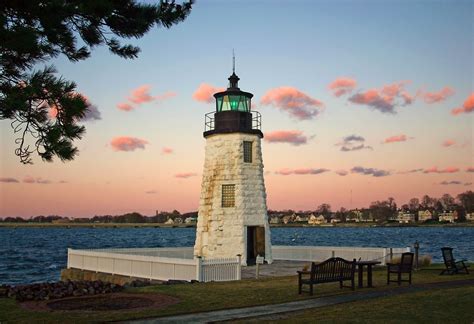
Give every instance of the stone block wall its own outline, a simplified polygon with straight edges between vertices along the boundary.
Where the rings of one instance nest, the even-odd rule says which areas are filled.
[[[246,265],[246,226],[265,226],[265,257],[268,262],[272,262],[271,251],[270,231],[268,223],[266,199],[266,194],[263,175],[263,167],[260,136],[253,134],[231,133],[229,134],[214,134],[206,138],[205,159],[201,190],[199,210],[196,233],[196,241],[193,254],[209,258],[235,257],[238,253],[242,255],[242,262]],[[226,184],[235,184],[235,207],[222,207],[222,187]],[[243,141],[252,142],[252,163],[244,163]]]

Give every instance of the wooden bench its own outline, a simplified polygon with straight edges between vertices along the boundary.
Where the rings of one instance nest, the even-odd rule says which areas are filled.
[[[335,282],[340,282],[340,288],[345,287],[350,287],[353,291],[355,287],[354,278],[356,266],[356,260],[350,261],[337,257],[333,257],[323,262],[318,264],[314,262],[311,263],[311,271],[298,271],[298,293],[301,294],[303,285],[309,285],[309,291],[310,295],[313,295],[313,285],[322,283]],[[344,286],[342,282],[351,280],[351,286]]]

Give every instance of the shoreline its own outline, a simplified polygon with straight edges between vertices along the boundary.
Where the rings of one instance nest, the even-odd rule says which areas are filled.
[[[173,225],[156,223],[0,223],[0,228],[196,228],[196,224],[177,224]],[[466,223],[443,224],[408,224],[390,223],[386,224],[368,223],[348,223],[312,225],[306,224],[270,224],[270,228],[277,228],[281,227],[286,228],[290,228],[294,227],[301,228],[327,228],[325,227],[336,228],[340,227],[349,228],[360,228],[383,227],[388,228],[393,227],[397,228],[404,227],[474,227],[474,222],[464,222]]]

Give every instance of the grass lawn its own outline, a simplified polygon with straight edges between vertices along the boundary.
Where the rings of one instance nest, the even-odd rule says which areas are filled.
[[[258,305],[287,302],[310,298],[309,294],[297,295],[297,279],[295,275],[290,277],[267,278],[258,280],[243,280],[238,282],[206,283],[170,285],[161,285],[128,289],[126,292],[140,294],[157,293],[164,294],[179,298],[181,302],[162,309],[152,309],[129,311],[86,312],[64,311],[31,311],[21,308],[16,301],[9,299],[0,299],[0,322],[77,322],[98,322],[170,315]],[[439,276],[441,267],[437,266],[430,269],[414,272],[413,279],[414,284],[466,279],[474,279],[474,274],[449,276]],[[315,293],[312,298],[340,294],[352,294],[350,289],[339,289],[338,283],[315,285]],[[374,284],[377,290],[387,289],[386,280],[386,271],[383,267],[374,271]],[[396,311],[388,317],[383,316],[385,307],[377,311],[370,306],[366,310],[376,313],[380,312],[383,319],[388,318],[401,319]],[[324,310],[334,309],[334,314],[344,313],[351,303],[337,306],[329,307]],[[395,297],[403,300],[410,300],[414,294]],[[471,297],[469,301],[471,305],[474,299],[470,290]],[[366,291],[367,287],[356,291]],[[440,306],[444,301],[440,296]],[[393,288],[397,284],[392,284],[388,287]],[[321,311],[315,311],[318,315]]]
[[[330,306],[323,309],[314,309],[298,313],[290,314],[286,314],[280,317],[276,316],[272,319],[261,319],[258,321],[285,323],[313,323],[316,321],[320,323],[414,323],[474,323],[474,287],[467,287],[435,290],[388,297],[364,301],[359,301],[345,304]]]

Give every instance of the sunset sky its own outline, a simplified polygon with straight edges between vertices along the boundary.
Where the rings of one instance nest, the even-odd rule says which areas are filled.
[[[104,48],[97,48],[90,59],[77,63],[70,62],[63,56],[52,62],[64,77],[77,83],[78,91],[86,96],[98,111],[82,123],[88,128],[84,139],[76,143],[81,153],[74,161],[46,163],[34,156],[33,165],[22,165],[14,154],[15,140],[9,121],[1,121],[0,217],[56,214],[73,217],[114,214],[136,211],[151,216],[158,210],[194,211],[198,208],[205,142],[203,136],[204,114],[215,109],[212,94],[226,86],[232,70],[232,48],[236,54],[236,72],[240,78],[240,89],[254,94],[252,108],[262,113],[263,151],[268,208],[273,209],[313,210],[322,203],[351,208],[368,206],[372,201],[394,197],[399,205],[424,194],[440,197],[444,193],[455,195],[474,188],[473,122],[474,110],[474,1],[208,1],[200,0],[186,21],[168,30],[155,29],[139,40],[131,40],[143,50],[136,60],[125,60],[111,54]]]

